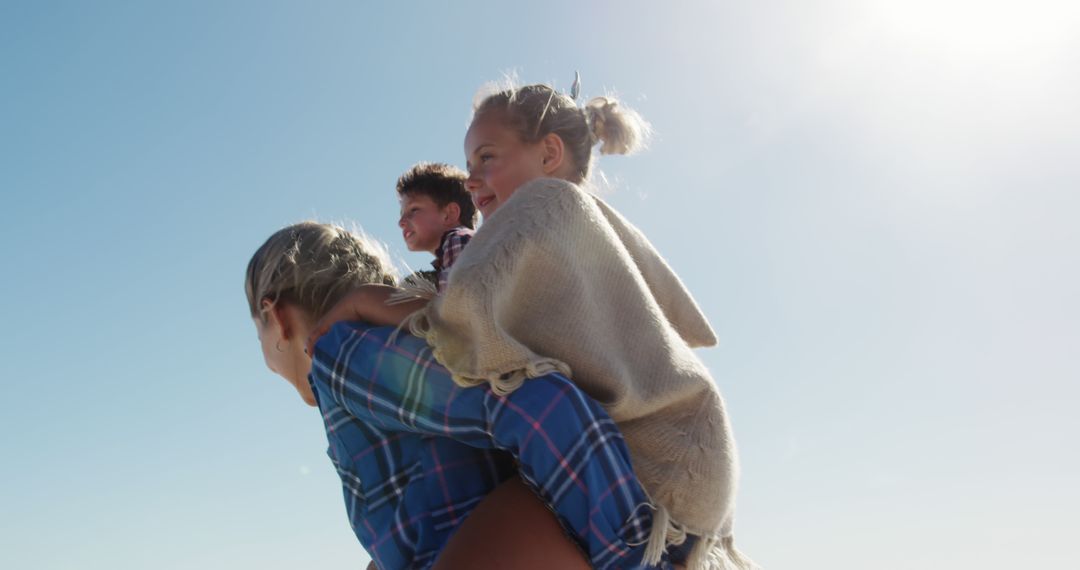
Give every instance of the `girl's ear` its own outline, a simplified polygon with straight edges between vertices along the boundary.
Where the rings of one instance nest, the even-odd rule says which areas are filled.
[[[554,173],[562,166],[565,156],[565,148],[563,140],[557,134],[549,133],[539,142],[542,146],[542,168],[545,174],[550,175]]]

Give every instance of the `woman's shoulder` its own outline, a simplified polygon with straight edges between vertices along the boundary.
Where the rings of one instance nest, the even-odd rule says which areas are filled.
[[[331,326],[315,343],[314,347],[313,362],[330,363],[335,362],[340,356],[342,347],[350,343],[367,342],[382,343],[392,336],[397,327],[392,326],[376,326],[363,321],[339,321]]]

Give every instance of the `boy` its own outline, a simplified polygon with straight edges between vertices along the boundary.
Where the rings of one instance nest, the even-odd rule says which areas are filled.
[[[396,187],[401,206],[398,224],[403,233],[403,238],[410,251],[428,251],[436,257],[432,263],[437,275],[437,285],[439,292],[445,289],[450,269],[460,253],[474,233],[477,217],[476,209],[470,196],[465,187],[466,172],[447,164],[421,162],[409,169],[398,179]]]

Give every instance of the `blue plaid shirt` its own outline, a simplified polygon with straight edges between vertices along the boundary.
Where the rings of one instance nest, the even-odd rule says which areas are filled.
[[[454,383],[423,340],[403,333],[393,339],[393,327],[370,328],[360,323],[340,323],[316,343],[310,379],[323,417],[329,442],[328,453],[342,480],[346,507],[354,531],[380,569],[430,567],[451,534],[485,495],[514,473],[514,459],[521,477],[550,508],[595,568],[638,568],[653,519],[648,500],[634,475],[621,434],[604,411],[563,376],[553,374],[531,379],[508,396],[497,396],[486,386],[463,388]]]

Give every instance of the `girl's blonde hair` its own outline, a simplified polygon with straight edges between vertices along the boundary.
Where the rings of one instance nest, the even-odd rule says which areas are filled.
[[[297,305],[316,319],[320,318],[347,293],[362,284],[377,283],[391,285],[395,284],[395,272],[383,247],[373,240],[335,225],[306,221],[286,227],[272,234],[252,257],[247,267],[245,282],[245,290],[252,317],[266,318],[260,306],[265,298],[273,303],[286,302]]]
[[[483,97],[474,106],[474,122],[482,116],[493,116],[517,132],[524,142],[533,143],[552,133],[561,137],[576,168],[574,182],[580,183],[588,179],[592,164],[592,148],[599,142],[601,154],[630,154],[644,147],[651,130],[650,125],[634,111],[622,105],[613,97],[595,97],[580,108],[569,95],[559,93],[548,85],[536,84],[520,87],[510,87]]]

